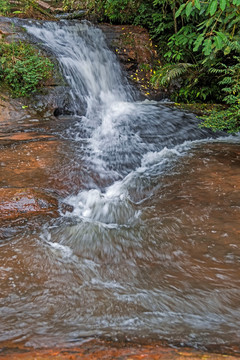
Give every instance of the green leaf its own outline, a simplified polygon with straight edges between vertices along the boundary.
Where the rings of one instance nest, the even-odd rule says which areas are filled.
[[[210,54],[212,50],[212,43],[211,39],[207,39],[204,41],[204,45],[203,52],[205,56],[211,55]]]
[[[227,46],[224,51],[224,55],[228,55],[231,51],[231,50],[230,46]]]
[[[209,12],[210,10],[210,14],[212,17],[215,13],[217,9],[218,2],[217,0],[213,0],[210,5]]]
[[[194,52],[198,51],[199,46],[201,45],[204,39],[204,34],[203,36],[202,34],[198,36],[194,44],[195,44],[194,48],[193,49]]]
[[[186,15],[188,18],[190,14],[192,9],[192,2],[191,1],[187,4],[186,9]]]
[[[169,59],[172,55],[172,53],[173,52],[169,51],[163,55],[165,56],[163,57],[169,57]]]
[[[185,3],[181,5],[177,11],[175,15],[175,18],[177,18],[180,14],[181,16],[182,10],[186,7],[186,3]]]
[[[195,0],[194,4],[197,9],[200,10],[201,8],[200,1],[199,0]]]
[[[214,17],[210,17],[205,23],[205,27],[208,28],[206,27],[211,27],[214,22],[215,18],[214,20]]]
[[[220,8],[223,12],[225,10],[226,6],[226,0],[220,0]]]
[[[214,37],[214,42],[217,49],[220,50],[223,48],[223,41],[221,37],[217,35],[217,36]]]
[[[220,31],[216,32],[219,37],[225,42],[227,41],[227,37],[226,34]]]

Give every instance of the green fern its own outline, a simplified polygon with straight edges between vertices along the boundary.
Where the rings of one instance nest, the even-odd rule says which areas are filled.
[[[195,65],[188,63],[180,63],[176,64],[167,64],[157,70],[153,75],[151,79],[152,84],[155,86],[163,86],[170,85],[173,80],[180,77],[187,72],[189,68],[193,68]]]
[[[228,67],[224,64],[218,64],[219,68],[213,68],[209,70],[212,73],[220,75],[219,85],[225,87],[222,87],[222,92],[225,93],[223,100],[228,106],[228,108],[219,112],[214,112],[209,116],[203,117],[204,122],[200,125],[206,127],[213,129],[214,131],[219,130],[224,130],[231,133],[235,132],[240,131],[240,57],[234,56],[233,59],[235,62],[235,64]]]

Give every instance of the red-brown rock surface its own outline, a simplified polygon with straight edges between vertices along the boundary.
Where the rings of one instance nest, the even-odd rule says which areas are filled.
[[[140,26],[128,25],[115,25],[105,24],[99,26],[105,34],[109,44],[114,50],[127,73],[129,77],[137,86],[143,95],[147,97],[161,97],[162,95],[151,86],[150,80],[153,70],[154,64],[160,61],[159,60],[156,50],[156,48],[153,43],[147,30]]]
[[[42,191],[36,189],[28,188],[0,188],[0,219],[12,219],[16,218],[20,216],[47,213],[56,215],[57,211],[58,203],[56,199]]]
[[[175,349],[154,344],[152,345],[144,345],[110,344],[99,341],[90,341],[77,348],[58,349],[54,349],[25,352],[22,348],[20,352],[10,352],[6,351],[0,354],[0,358],[7,360],[71,360],[110,360],[114,359],[119,360],[189,360],[233,360],[239,358],[231,355],[224,355],[213,353],[207,353],[195,351],[187,348]]]

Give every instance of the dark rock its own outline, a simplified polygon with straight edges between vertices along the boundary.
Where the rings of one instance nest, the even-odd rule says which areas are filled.
[[[60,209],[63,214],[66,214],[67,212],[71,212],[69,213],[73,212],[74,208],[72,205],[64,203],[63,203],[60,205]]]

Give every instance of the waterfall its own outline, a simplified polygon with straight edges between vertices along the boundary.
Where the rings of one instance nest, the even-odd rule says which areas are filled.
[[[60,65],[63,74],[66,80],[69,85],[72,99],[72,110],[83,113],[83,106],[87,117],[93,120],[95,116],[100,116],[107,104],[119,101],[133,101],[133,91],[124,77],[123,77],[121,68],[114,53],[107,47],[104,36],[101,30],[87,22],[79,22],[70,24],[61,20],[59,23],[51,22],[42,24],[26,25],[27,32],[33,35],[54,54]]]
[[[198,128],[196,119],[193,115],[170,109],[163,105],[153,101],[139,101],[136,94],[124,75],[115,54],[108,48],[104,35],[101,30],[87,22],[70,22],[61,21],[57,23],[50,22],[38,24],[34,23],[25,26],[27,31],[51,51],[58,61],[65,79],[68,84],[71,98],[71,108],[77,114],[81,114],[79,121],[79,128],[87,138],[87,152],[90,162],[99,167],[99,173],[110,170],[122,176],[141,165],[142,156],[146,153],[160,151],[165,147],[172,147],[185,141],[206,138],[210,132]],[[75,138],[78,139],[78,133],[73,131]]]

